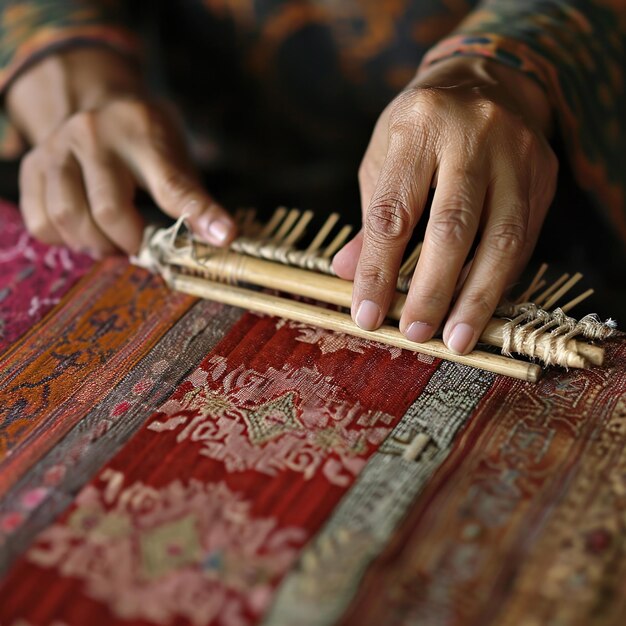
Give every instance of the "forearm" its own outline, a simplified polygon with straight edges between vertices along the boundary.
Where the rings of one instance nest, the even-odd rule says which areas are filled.
[[[6,106],[11,120],[32,145],[39,143],[76,111],[92,109],[116,97],[126,97],[140,94],[144,90],[139,70],[133,62],[113,51],[98,47],[80,47],[75,49],[49,55],[24,71],[10,84],[6,96]]]

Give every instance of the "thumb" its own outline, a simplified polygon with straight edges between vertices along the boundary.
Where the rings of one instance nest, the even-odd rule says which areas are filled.
[[[354,278],[363,243],[363,230],[361,229],[354,238],[342,247],[336,254],[333,259],[332,266],[336,274],[341,278],[347,280],[354,280]]]

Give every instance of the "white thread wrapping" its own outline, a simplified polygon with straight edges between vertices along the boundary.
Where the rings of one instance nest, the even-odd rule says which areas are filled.
[[[616,323],[611,319],[602,322],[596,314],[589,314],[579,320],[568,316],[559,308],[551,312],[542,309],[533,303],[510,304],[506,303],[498,308],[495,315],[509,319],[502,329],[503,344],[501,353],[509,357],[514,352],[536,358],[540,341],[542,345],[542,359],[546,365],[561,365],[567,367],[568,341],[580,335],[589,340],[602,340],[611,336],[616,328]]]

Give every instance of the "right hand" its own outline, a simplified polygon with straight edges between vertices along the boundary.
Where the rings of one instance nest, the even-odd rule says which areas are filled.
[[[18,78],[7,97],[11,117],[30,140],[33,147],[22,160],[19,180],[22,213],[28,230],[37,238],[49,244],[63,244],[98,257],[120,250],[128,254],[137,253],[142,239],[143,221],[133,202],[137,186],[146,190],[165,213],[175,218],[185,214],[197,235],[215,245],[225,245],[237,234],[233,220],[202,187],[191,164],[181,130],[170,115],[145,97],[136,77],[118,57],[107,51],[81,50],[45,60]],[[67,102],[77,102],[70,109]]]

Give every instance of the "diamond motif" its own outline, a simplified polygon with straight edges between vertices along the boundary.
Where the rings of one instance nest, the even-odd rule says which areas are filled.
[[[303,425],[298,418],[294,392],[291,391],[252,410],[245,411],[244,416],[248,429],[248,437],[253,444],[258,445],[279,437],[285,433],[304,429]]]
[[[201,559],[201,548],[194,517],[190,515],[178,520],[163,524],[142,534],[140,540],[143,575],[148,579],[158,578],[185,565],[196,563]]]

